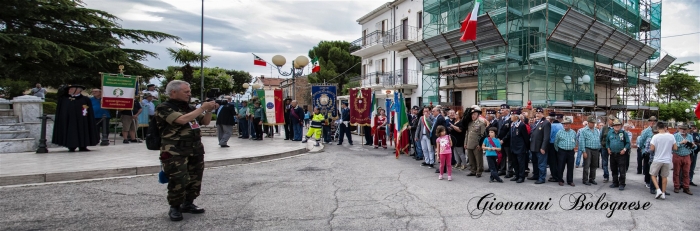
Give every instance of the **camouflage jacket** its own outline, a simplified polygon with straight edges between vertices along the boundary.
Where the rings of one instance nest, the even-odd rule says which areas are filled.
[[[179,117],[196,109],[185,102],[181,102],[168,99],[167,103],[159,104],[155,111],[155,118],[158,124],[161,135],[161,152],[168,152],[172,155],[179,155],[194,156],[204,154],[204,149],[201,142],[201,130],[199,127],[204,115],[199,115],[196,119],[184,124],[178,124],[173,122]],[[175,110],[167,104],[174,106]]]

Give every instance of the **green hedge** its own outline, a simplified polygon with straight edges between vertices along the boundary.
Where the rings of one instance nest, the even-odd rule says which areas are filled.
[[[46,114],[54,114],[56,113],[56,109],[57,105],[55,102],[44,102],[42,103],[43,109],[43,113]]]

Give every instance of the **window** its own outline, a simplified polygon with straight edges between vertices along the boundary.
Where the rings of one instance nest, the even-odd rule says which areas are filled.
[[[422,28],[422,23],[423,25],[422,20],[423,22],[422,18],[423,17],[422,15],[422,11],[418,11],[420,12],[417,12],[417,28],[420,29]]]
[[[363,30],[362,35],[362,44],[363,46],[367,44],[366,43],[367,37],[366,39],[367,34],[367,30]]]

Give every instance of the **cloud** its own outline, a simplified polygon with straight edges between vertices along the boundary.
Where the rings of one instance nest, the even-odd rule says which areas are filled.
[[[346,1],[331,0],[325,1],[292,1],[222,0],[206,0],[204,7],[205,14],[204,25],[204,54],[212,57],[205,65],[247,71],[254,75],[271,76],[270,67],[252,66],[253,52],[269,62],[273,55],[279,54],[285,56],[290,64],[292,59],[300,55],[306,56],[309,50],[323,40],[334,40],[353,41],[361,36],[361,27],[355,22],[358,18],[382,4],[377,0]],[[181,37],[187,48],[196,52],[200,51],[201,5],[197,1],[183,0],[123,0],[117,1],[95,0],[85,0],[86,7],[103,10],[122,18],[120,24],[125,28],[160,31]],[[150,50],[159,54],[159,59],[150,59],[144,63],[154,68],[164,68],[175,64],[166,53],[166,47],[179,47],[174,42],[167,41],[159,44],[137,44],[125,43],[126,47]],[[278,76],[277,71],[273,69],[272,76]]]
[[[289,62],[299,55],[306,55],[311,48],[322,40],[335,40],[352,41],[361,37],[361,29],[356,20],[385,2],[374,0],[327,0],[323,1],[293,0],[205,0],[204,41],[204,53],[211,56],[211,60],[204,65],[247,71],[254,75],[270,76],[270,67],[253,66],[251,53],[255,53],[264,59],[270,61],[272,56],[278,54],[285,56]],[[121,18],[121,23],[124,28],[160,31],[181,37],[187,48],[196,52],[200,51],[201,2],[189,0],[85,0],[87,7],[104,10]],[[695,32],[700,31],[700,1],[664,0],[662,10],[662,37]],[[661,39],[662,52],[670,54],[678,58],[676,62],[692,61],[696,63],[691,66],[693,75],[700,76],[700,34]],[[163,68],[176,64],[167,56],[166,47],[179,47],[175,43],[167,41],[159,44],[126,44],[127,47],[150,50],[159,54],[159,59],[151,59],[144,63],[155,68]],[[279,76],[274,69],[271,75]]]

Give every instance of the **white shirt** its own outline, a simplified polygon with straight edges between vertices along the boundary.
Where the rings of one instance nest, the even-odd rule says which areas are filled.
[[[650,144],[655,146],[654,153],[654,157],[653,162],[668,163],[670,164],[672,161],[672,151],[673,146],[676,142],[675,137],[669,133],[659,134],[653,136],[650,143]]]

